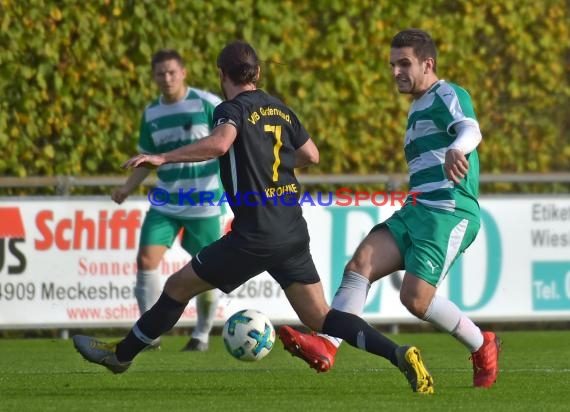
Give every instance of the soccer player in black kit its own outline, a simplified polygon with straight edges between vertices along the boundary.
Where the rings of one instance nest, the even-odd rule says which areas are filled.
[[[259,60],[254,49],[247,42],[235,41],[226,46],[218,56],[217,65],[225,101],[215,108],[214,128],[210,136],[175,150],[158,155],[138,155],[128,160],[122,167],[156,167],[166,163],[197,162],[219,157],[222,181],[228,202],[234,213],[232,230],[222,238],[201,250],[186,266],[168,278],[161,296],[155,305],[142,315],[124,339],[117,343],[106,343],[89,336],[77,335],[73,337],[75,347],[86,360],[104,366],[116,374],[127,370],[135,356],[155,339],[175,326],[190,299],[202,292],[216,288],[228,293],[265,270],[278,282],[301,321],[313,330],[344,339],[349,344],[387,359],[404,373],[414,392],[433,393],[433,380],[423,363],[418,349],[413,346],[400,346],[383,335],[356,315],[331,309],[326,302],[322,285],[310,253],[308,228],[297,200],[301,189],[294,172],[295,168],[318,163],[319,151],[294,112],[278,99],[257,88],[260,72]],[[303,337],[285,325],[278,332],[287,350],[306,361],[318,371],[328,369],[332,358],[320,355],[328,348],[314,348],[314,352],[300,349],[295,339]]]

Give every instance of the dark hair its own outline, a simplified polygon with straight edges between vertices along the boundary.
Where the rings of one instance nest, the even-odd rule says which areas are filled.
[[[413,50],[415,55],[422,61],[428,58],[432,58],[434,61],[433,72],[436,73],[437,59],[437,51],[435,43],[428,33],[422,30],[413,28],[404,30],[395,35],[392,40],[391,45],[392,48],[400,48],[411,47]]]
[[[176,50],[170,49],[161,49],[155,53],[152,57],[151,62],[151,69],[154,71],[155,66],[160,63],[170,60],[176,60],[181,67],[184,67],[185,63],[182,57]]]
[[[237,85],[242,85],[251,83],[256,84],[258,79],[259,60],[256,52],[251,45],[243,41],[233,41],[225,46],[220,53],[217,59],[217,67]]]

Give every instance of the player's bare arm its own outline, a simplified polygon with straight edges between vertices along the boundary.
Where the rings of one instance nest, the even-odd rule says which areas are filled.
[[[304,167],[313,164],[319,164],[319,153],[318,149],[310,137],[307,142],[297,149],[295,153],[296,157],[295,162],[295,167],[298,168]]]
[[[215,128],[211,135],[196,142],[179,148],[172,151],[156,155],[149,155],[139,154],[126,161],[121,167],[125,168],[148,167],[152,168],[168,163],[199,162],[219,157],[226,153],[234,142],[237,135],[237,129],[232,125],[226,123]]]
[[[143,182],[150,173],[151,169],[144,168],[140,168],[135,170],[127,180],[124,185],[114,190],[111,195],[111,199],[118,204],[122,204],[124,201],[135,188]]]

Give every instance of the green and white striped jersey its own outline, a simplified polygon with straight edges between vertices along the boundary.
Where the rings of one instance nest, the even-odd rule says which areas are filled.
[[[185,98],[175,103],[163,104],[160,96],[145,108],[140,125],[139,152],[149,154],[157,154],[169,151],[191,143],[209,135],[213,126],[213,116],[214,108],[222,101],[217,95],[189,87]],[[217,206],[210,206],[208,200],[203,196],[200,200],[200,191],[206,191],[205,195],[215,195],[210,200],[216,205],[221,196],[222,190],[219,175],[219,163],[217,158],[206,161],[194,163],[180,163],[166,164],[157,168],[158,183],[157,187],[163,188],[170,194],[168,203],[163,206],[151,206],[162,213],[184,219],[218,216],[222,214],[222,209]],[[191,197],[192,201],[184,200],[187,197]],[[191,195],[185,196],[190,191]]]
[[[427,207],[469,219],[479,220],[478,188],[479,184],[479,161],[476,149],[466,156],[469,164],[468,173],[459,185],[446,178],[444,170],[445,154],[448,147],[456,138],[453,126],[458,122],[467,120],[477,122],[471,99],[467,91],[457,85],[440,79],[423,95],[412,103],[409,113],[404,147],[405,155],[408,164],[411,192],[421,192],[416,198],[418,202]],[[406,202],[411,203],[412,199],[410,196]]]

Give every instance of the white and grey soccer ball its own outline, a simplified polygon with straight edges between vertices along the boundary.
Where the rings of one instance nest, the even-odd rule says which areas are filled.
[[[235,358],[242,361],[258,361],[267,356],[274,346],[275,340],[275,331],[271,322],[267,316],[259,311],[251,309],[248,309],[237,312],[227,319],[222,332],[223,341],[228,352]]]

